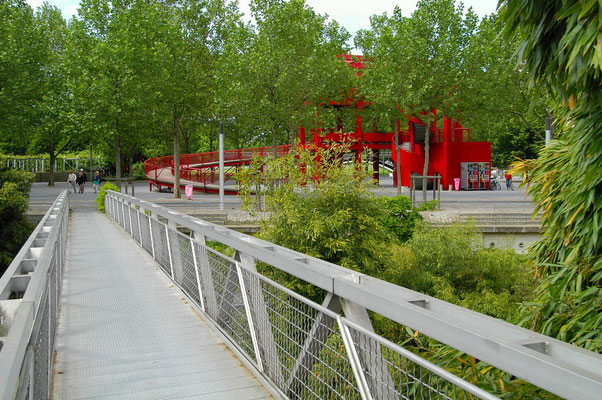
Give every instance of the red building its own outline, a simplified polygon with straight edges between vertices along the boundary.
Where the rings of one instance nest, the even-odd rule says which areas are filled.
[[[489,188],[489,168],[491,160],[491,142],[469,142],[469,130],[450,118],[443,116],[443,127],[437,128],[434,124],[428,129],[430,141],[430,159],[428,171],[428,175],[441,175],[441,183],[445,188],[454,184],[454,178],[461,178],[461,163],[485,163],[485,172],[468,180],[472,182],[476,179],[482,181],[480,186],[475,182],[474,188]],[[318,147],[324,147],[326,142],[351,142],[350,151],[355,152],[356,161],[360,161],[363,150],[370,149],[373,155],[373,166],[376,180],[378,176],[378,168],[379,150],[391,149],[394,165],[394,181],[397,185],[397,153],[395,149],[395,132],[375,132],[369,127],[365,127],[362,122],[361,113],[364,103],[360,100],[354,104],[349,99],[343,102],[331,102],[331,106],[342,107],[354,107],[359,110],[354,130],[350,132],[342,132],[340,126],[329,130],[312,130],[310,143]],[[398,120],[401,180],[402,186],[410,186],[410,174],[422,175],[424,164],[424,146],[427,130],[417,118],[410,118],[405,127]],[[351,56],[343,56],[352,67],[359,69],[363,68],[360,58],[356,59]],[[299,140],[302,145],[306,143],[306,132],[304,128],[299,128]]]

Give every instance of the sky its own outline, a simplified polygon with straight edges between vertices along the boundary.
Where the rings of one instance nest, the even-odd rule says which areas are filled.
[[[417,0],[306,0],[307,4],[320,14],[327,14],[333,19],[337,21],[353,35],[360,29],[368,29],[370,26],[369,19],[371,15],[386,13],[390,15],[397,4],[405,15],[409,16],[415,8]],[[497,6],[498,0],[463,0],[465,8],[472,7],[476,14],[482,17],[494,12]],[[79,0],[47,0],[50,4],[55,5],[62,10],[64,18],[69,19],[76,13],[79,5]],[[240,9],[247,15],[249,14],[248,0],[239,0]],[[26,0],[30,5],[35,8],[41,5],[44,0]]]

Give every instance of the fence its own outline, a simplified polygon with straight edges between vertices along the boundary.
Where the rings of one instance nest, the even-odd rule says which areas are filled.
[[[51,386],[55,334],[61,286],[69,205],[67,191],[62,191],[10,265],[0,280],[0,300],[1,326],[6,333],[0,337],[0,399],[48,399]]]
[[[0,165],[9,168],[23,170],[35,173],[49,171],[50,165],[50,158],[10,157],[0,159]],[[59,157],[54,160],[54,172],[66,172],[71,169],[76,170],[81,168],[87,171],[91,169],[98,170],[102,167],[101,157],[97,156],[92,159],[92,169],[90,166],[90,158],[75,158]]]
[[[107,213],[131,235],[156,261],[160,267],[174,282],[230,339],[236,348],[287,397],[292,399],[355,398],[367,399],[460,398],[493,399],[492,395],[377,335],[372,331],[367,309],[476,357],[563,397],[578,399],[596,399],[602,389],[602,356],[518,327],[314,258],[120,193],[108,192],[105,201]],[[257,272],[256,262],[261,262],[327,291],[326,301],[320,305],[300,296]],[[216,241],[233,249],[234,257],[228,257],[207,246],[206,240]],[[186,227],[191,233],[191,237],[180,233],[177,227]]]

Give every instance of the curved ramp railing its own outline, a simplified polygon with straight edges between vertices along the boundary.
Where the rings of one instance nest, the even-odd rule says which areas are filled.
[[[287,397],[293,399],[320,398],[404,399],[411,398],[496,398],[482,390],[375,334],[368,315],[369,310],[451,346],[558,395],[571,399],[597,399],[602,390],[602,356],[519,327],[297,252],[292,250],[119,193],[109,192],[105,200],[108,212],[156,261],[160,267],[174,282],[231,341],[240,352]],[[283,287],[257,272],[256,262],[294,276],[326,291],[326,301],[319,305]],[[233,257],[228,257],[205,245],[208,240],[218,242],[235,250]],[[191,232],[191,236],[180,233],[177,227],[183,227]]]
[[[52,377],[55,332],[61,288],[69,205],[68,191],[62,191],[10,265],[0,280],[0,325],[4,332],[0,334],[0,399],[49,399]]]
[[[218,190],[217,184],[219,177],[218,167],[219,159],[219,151],[202,153],[186,154],[180,155],[180,179],[183,180],[182,187],[188,184],[193,184],[195,190],[214,192]],[[224,151],[224,178],[226,182],[235,176],[238,167],[250,164],[253,158],[273,155],[273,147],[254,148]],[[174,171],[173,155],[149,159],[145,161],[145,173],[148,181],[152,184],[159,186],[173,187],[174,181],[173,177]],[[282,145],[277,147],[277,156],[283,156],[290,151],[290,145]],[[225,191],[232,194],[237,192],[237,188],[229,187]]]

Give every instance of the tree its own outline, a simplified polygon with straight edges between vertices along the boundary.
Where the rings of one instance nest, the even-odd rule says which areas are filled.
[[[288,141],[290,132],[303,121],[313,124],[321,103],[331,100],[339,100],[350,87],[349,76],[353,73],[337,56],[348,51],[347,45],[348,33],[335,22],[326,23],[326,17],[316,13],[306,5],[304,0],[255,0],[251,2],[252,14],[256,21],[256,25],[248,38],[243,38],[240,46],[239,79],[244,83],[236,94],[250,124],[271,134],[275,157],[279,135],[286,135]]]
[[[356,46],[360,47],[369,60],[360,81],[362,85],[361,91],[372,103],[380,119],[391,122],[394,127],[396,120],[406,120],[411,116],[417,118],[428,130],[440,120],[444,115],[454,117],[459,113],[471,87],[471,81],[467,71],[465,52],[469,45],[478,20],[475,14],[469,9],[465,16],[462,3],[456,7],[453,0],[423,0],[418,2],[417,7],[411,17],[403,17],[400,7],[396,7],[391,17],[385,15],[371,17],[371,31],[360,31],[356,39]],[[427,135],[424,144],[425,160],[423,172],[424,177],[428,174],[430,142]],[[426,202],[426,179],[423,179],[423,198]]]
[[[54,166],[56,157],[68,147],[71,141],[70,133],[67,128],[70,100],[67,87],[65,67],[63,63],[63,55],[65,39],[66,24],[58,8],[44,3],[38,10],[35,16],[36,36],[41,48],[39,62],[42,75],[40,85],[40,96],[36,102],[36,124],[31,127],[33,132],[32,139],[29,149],[41,149],[49,154],[49,186],[54,186]]]
[[[22,0],[0,2],[0,58],[0,151],[20,154],[24,154],[28,145],[32,126],[36,123],[35,106],[41,95],[42,72],[39,66],[42,55],[42,49],[35,23],[34,13],[31,8]]]
[[[109,148],[114,152],[117,179],[121,177],[124,151],[128,153],[131,162],[133,150],[137,144],[155,133],[150,127],[145,94],[141,89],[141,74],[145,67],[142,61],[144,57],[139,57],[147,47],[145,35],[130,35],[130,28],[138,26],[145,21],[145,15],[140,11],[145,2],[133,1],[83,0],[76,20],[71,20],[67,54],[67,60],[70,77],[70,90],[74,99],[74,114],[73,119],[79,131],[89,139]]]
[[[551,100],[547,92],[540,87],[529,87],[528,75],[516,69],[513,61],[513,55],[518,47],[520,39],[518,34],[507,36],[499,34],[504,26],[498,15],[493,14],[482,19],[476,32],[472,37],[466,53],[466,66],[473,82],[462,110],[463,124],[471,128],[471,138],[492,141],[492,163],[499,166],[507,166],[518,156],[522,158],[534,158],[536,152],[544,145],[546,121],[551,118],[550,110]]]
[[[530,255],[544,281],[537,291],[537,303],[524,306],[521,323],[544,333],[597,352],[602,351],[602,241],[599,234],[602,217],[602,137],[600,133],[602,129],[602,51],[599,40],[599,24],[602,7],[598,1],[532,1],[506,0],[501,3],[501,14],[506,23],[506,34],[514,34],[517,30],[523,38],[517,51],[519,66],[528,73],[532,85],[545,84],[556,104],[555,114],[561,122],[558,139],[543,149],[534,165],[525,162],[517,166],[517,172],[531,171],[527,182],[538,212],[542,211],[543,238],[532,248]]]

